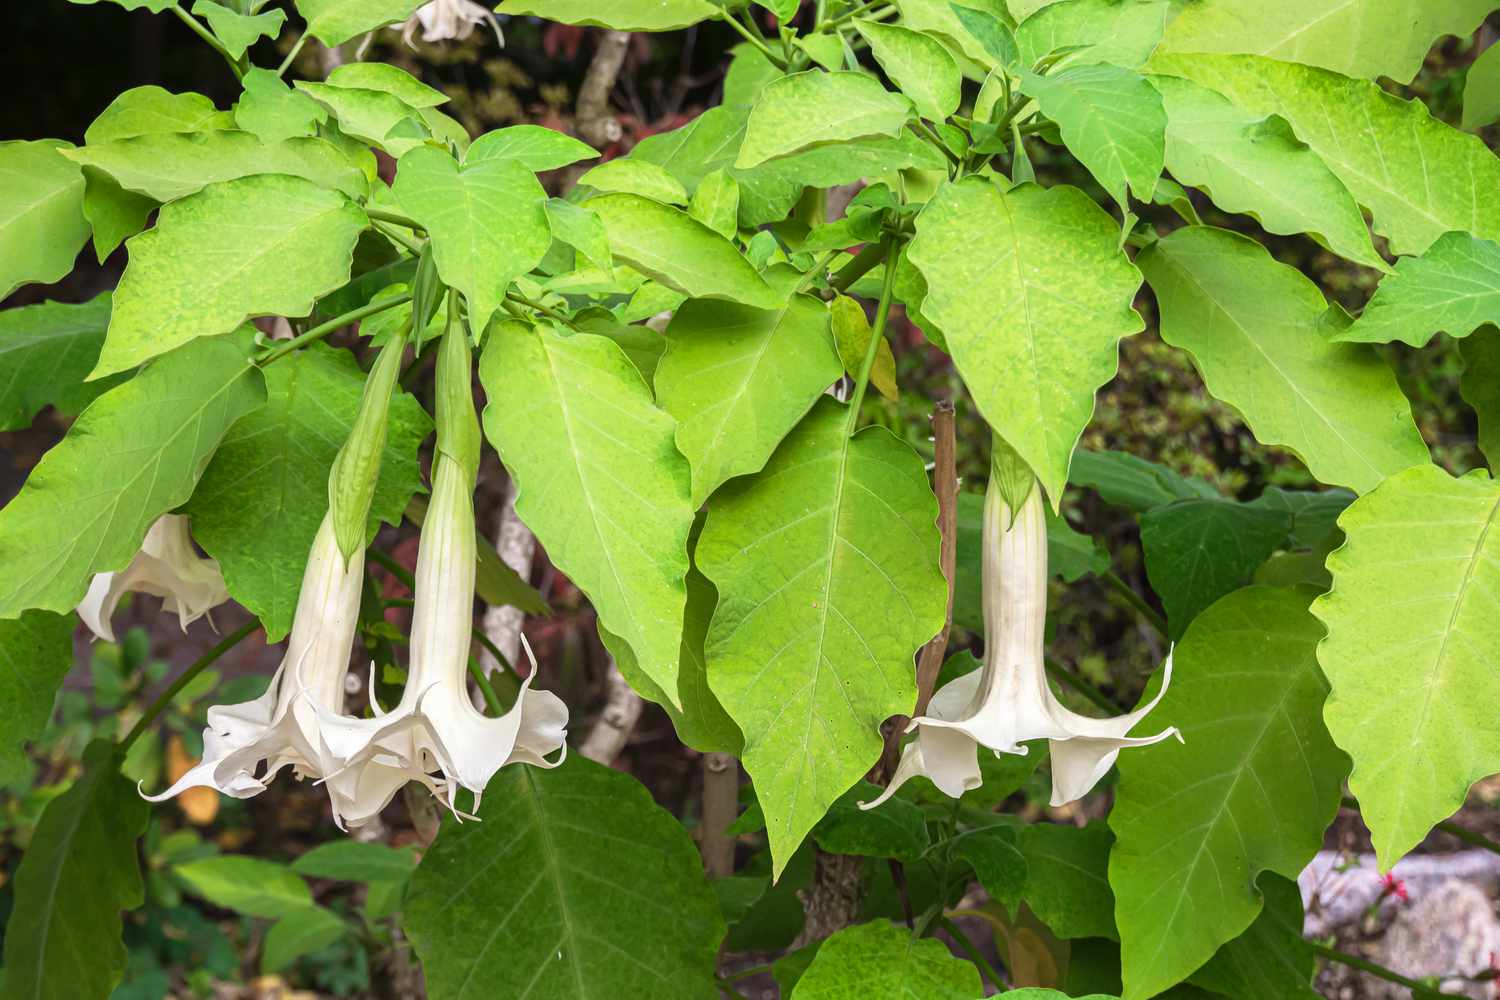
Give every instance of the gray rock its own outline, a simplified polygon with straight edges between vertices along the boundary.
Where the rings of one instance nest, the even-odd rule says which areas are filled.
[[[1378,963],[1413,978],[1449,974],[1472,975],[1487,969],[1492,955],[1500,955],[1500,920],[1496,916],[1490,899],[1474,884],[1454,879],[1440,883],[1430,891],[1412,894],[1411,903],[1398,910],[1382,938],[1372,943],[1371,958]],[[1492,984],[1457,980],[1443,984],[1444,992],[1485,1000],[1494,996]],[[1386,983],[1369,982],[1369,997],[1405,1000],[1410,994],[1405,988]]]

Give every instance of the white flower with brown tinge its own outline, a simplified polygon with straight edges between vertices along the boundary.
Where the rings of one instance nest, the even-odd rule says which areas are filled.
[[[162,611],[177,614],[183,629],[227,600],[228,594],[217,561],[199,556],[194,548],[189,531],[189,519],[184,516],[168,514],[158,518],[148,531],[139,550],[129,565],[123,570],[95,575],[85,596],[76,608],[80,617],[96,636],[111,642],[115,639],[110,620],[122,596],[128,591],[162,597]]]
[[[1172,663],[1168,653],[1160,690],[1154,699],[1132,713],[1105,719],[1084,716],[1063,706],[1049,688],[1043,655],[1048,577],[1046,523],[1040,486],[1034,483],[1015,515],[1001,496],[997,475],[993,471],[984,509],[983,579],[986,646],[983,668],[953,680],[934,694],[927,715],[913,719],[908,729],[916,729],[916,736],[904,748],[897,769],[884,793],[865,808],[877,806],[913,776],[925,775],[944,793],[955,798],[982,784],[977,752],[981,746],[998,753],[1026,754],[1026,741],[1048,739],[1053,780],[1052,806],[1059,806],[1085,796],[1112,765],[1122,748],[1152,744],[1178,734],[1176,727],[1142,738],[1127,735],[1156,705],[1170,682]]]

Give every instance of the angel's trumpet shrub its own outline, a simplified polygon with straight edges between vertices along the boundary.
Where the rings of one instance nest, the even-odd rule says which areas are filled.
[[[137,554],[123,571],[96,574],[85,596],[77,607],[80,617],[97,637],[112,642],[115,638],[110,620],[124,592],[135,592],[162,597],[162,611],[177,614],[183,629],[229,598],[217,561],[198,556],[191,540],[188,517],[168,514],[159,518],[148,531]]]
[[[1148,704],[1128,714],[1102,720],[1073,712],[1057,701],[1048,684],[1043,655],[1048,580],[1046,523],[1040,486],[1031,481],[1025,499],[1014,513],[1002,497],[1000,470],[993,470],[986,498],[983,535],[983,607],[987,643],[982,669],[953,680],[934,694],[927,715],[913,719],[907,731],[916,730],[916,737],[906,745],[887,790],[866,808],[880,804],[912,776],[925,775],[944,793],[955,798],[982,784],[978,747],[1001,753],[1025,754],[1027,740],[1048,739],[1053,779],[1052,805],[1059,806],[1085,796],[1112,765],[1121,748],[1153,744],[1178,733],[1174,727],[1147,737],[1128,737],[1129,731],[1152,710],[1166,691],[1171,675],[1171,655],[1166,659],[1160,692]]]

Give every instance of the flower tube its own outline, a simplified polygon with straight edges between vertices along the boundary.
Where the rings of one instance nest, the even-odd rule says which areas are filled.
[[[131,591],[161,597],[163,612],[176,613],[183,629],[229,598],[217,561],[199,556],[194,548],[189,531],[189,520],[186,516],[168,514],[158,518],[146,534],[140,550],[123,571],[95,574],[86,595],[77,607],[80,617],[97,638],[115,641],[110,619],[124,593]]]

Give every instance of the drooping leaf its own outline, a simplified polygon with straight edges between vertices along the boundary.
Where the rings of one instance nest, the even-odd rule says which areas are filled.
[[[360,61],[346,63],[335,68],[324,81],[330,86],[384,92],[397,98],[410,107],[417,109],[436,107],[448,102],[449,98],[442,92],[425,84],[405,70],[389,63]]]
[[[586,144],[557,130],[530,124],[522,124],[491,131],[475,140],[465,155],[465,164],[475,164],[491,158],[507,158],[515,160],[527,169],[536,172],[564,167],[583,160],[598,157],[598,152]]]
[[[1491,124],[1500,119],[1500,51],[1493,44],[1475,59],[1465,77],[1462,124],[1465,129],[1475,129]]]
[[[707,0],[611,0],[607,5],[591,0],[505,0],[498,9],[497,13],[513,15],[533,15],[568,24],[591,25],[625,31],[659,32],[680,29],[717,16],[720,10]]]
[[[1024,185],[1005,192],[991,182],[975,179],[942,187],[919,216],[909,258],[928,283],[921,310],[942,329],[955,363],[989,424],[1013,446],[1038,475],[1054,505],[1060,502],[1073,448],[1093,412],[1094,392],[1116,374],[1119,340],[1142,329],[1140,318],[1130,307],[1141,277],[1119,248],[1118,227],[1100,207],[1076,188]]]
[[[207,21],[214,35],[223,43],[226,50],[236,59],[241,58],[252,45],[263,37],[274,39],[280,32],[286,17],[285,11],[275,9],[255,14],[246,14],[211,0],[195,0],[191,12]]]
[[[274,143],[290,138],[316,135],[318,125],[328,119],[328,111],[305,94],[293,89],[271,70],[256,67],[248,70],[241,81],[244,91],[234,109],[234,121],[239,128],[254,134],[266,143]]]
[[[613,256],[671,288],[691,297],[721,299],[766,309],[781,306],[781,300],[733,244],[681,210],[632,194],[611,194],[591,199],[587,204],[604,222]]]
[[[1434,43],[1442,35],[1470,36],[1495,5],[1489,0],[1419,0],[1415,3],[1386,0],[1272,0],[1248,5],[1229,0],[1205,0],[1185,6],[1169,27],[1161,46],[1163,53],[1248,53],[1313,66],[1360,78],[1390,77],[1400,83],[1410,83]]]
[[[1214,957],[1193,975],[1190,982],[1221,995],[1246,1000],[1316,1000],[1321,995],[1312,989],[1316,960],[1311,943],[1303,938],[1304,913],[1301,895],[1296,880],[1268,873],[1258,878],[1257,885],[1264,895],[1264,908],[1247,931],[1221,947]]]
[[[792,992],[792,1000],[852,1000],[877,997],[892,1000],[972,1000],[984,992],[977,967],[952,956],[941,941],[915,938],[907,929],[882,920],[843,929],[824,941]]]
[[[1277,262],[1259,243],[1229,231],[1196,226],[1177,231],[1141,253],[1136,259],[1156,295],[1161,311],[1161,335],[1167,343],[1191,353],[1212,395],[1238,408],[1262,444],[1283,446],[1297,454],[1320,481],[1366,491],[1394,472],[1428,460],[1428,453],[1390,368],[1370,349],[1333,341],[1338,328],[1319,288],[1297,270]]]
[[[232,423],[266,401],[261,373],[247,363],[245,341],[238,338],[202,339],[176,351],[95,400],[74,423],[67,436],[35,465],[20,493],[0,513],[0,561],[7,569],[0,577],[0,618],[12,618],[30,607],[67,613],[82,599],[93,573],[123,569],[130,562],[154,519],[187,501],[211,455]]]
[[[1176,14],[1175,5],[1168,0],[1062,0],[1049,4],[1022,20],[1015,31],[1021,65],[1029,68],[1048,55],[1065,50],[1078,53],[1072,61],[1108,63],[1135,70],[1147,61],[1161,40],[1166,26]]]
[[[938,38],[956,55],[970,63],[966,70],[977,78],[983,77],[983,70],[993,69],[998,62],[983,39],[970,29],[954,8],[961,7],[973,9],[1009,21],[1009,15],[1002,0],[898,0],[896,5],[901,13],[901,22],[910,28]]]
[[[1500,186],[1500,162],[1478,137],[1462,133],[1433,118],[1421,101],[1401,101],[1374,83],[1350,79],[1331,72],[1256,56],[1157,55],[1151,64],[1154,70],[1188,78],[1217,91],[1248,112],[1259,115],[1279,114],[1346,185],[1359,203],[1371,211],[1375,231],[1389,239],[1393,254],[1420,254],[1447,231],[1465,231],[1480,238],[1500,240],[1500,201],[1487,194]],[[1329,108],[1341,108],[1341,114],[1328,114]]]
[[[110,316],[110,293],[104,293],[85,303],[75,305],[52,302],[0,311],[0,383],[0,432],[28,427],[36,412],[50,404],[66,415],[76,415],[91,401],[114,384],[108,380],[87,383],[83,381],[96,362]]]
[[[7,696],[0,704],[0,730],[6,734],[0,745],[0,785],[9,786],[28,778],[28,764],[24,751],[25,744],[42,734],[52,713],[58,689],[72,665],[72,634],[75,618],[32,610],[13,620],[0,620],[0,675],[7,679]]]
[[[662,167],[642,159],[621,158],[605,162],[592,168],[579,178],[579,184],[589,186],[606,193],[631,193],[668,205],[687,207],[688,194],[680,182]]]
[[[49,139],[29,142],[0,142],[0,300],[22,285],[35,282],[52,283],[67,275],[91,231],[83,212],[84,178],[78,166],[67,159],[60,151],[74,148],[70,143]]]
[[[1044,75],[1024,74],[1021,79],[1021,90],[1036,99],[1043,114],[1057,123],[1064,143],[1120,206],[1128,205],[1127,190],[1141,200],[1149,202],[1163,168],[1167,119],[1161,95],[1143,76],[1125,68],[1101,63],[1072,66]]]
[[[1373,247],[1365,221],[1351,194],[1318,155],[1296,138],[1287,122],[1278,116],[1260,117],[1241,110],[1214,91],[1186,79],[1160,76],[1152,81],[1163,97],[1168,118],[1166,168],[1182,183],[1203,189],[1223,211],[1249,213],[1269,232],[1278,234],[1307,233],[1334,252],[1357,263],[1385,270],[1387,266]]]
[[[463,292],[469,306],[471,328],[481,331],[501,304],[510,284],[541,261],[550,243],[550,230],[545,209],[546,193],[531,171],[512,159],[486,159],[460,167],[447,153],[427,145],[412,150],[400,159],[394,190],[403,207],[430,232],[438,271],[445,283]]]
[[[279,918],[312,906],[312,895],[304,879],[284,864],[244,855],[214,855],[174,866],[173,873],[192,893],[217,906],[253,917]]]
[[[328,472],[352,428],[366,376],[347,352],[313,344],[265,368],[268,404],[236,423],[217,450],[186,509],[197,541],[218,561],[231,596],[262,620],[268,642],[280,642],[290,628],[309,551],[328,506]],[[399,524],[409,500],[422,486],[417,449],[432,427],[420,404],[407,393],[397,393],[392,400],[367,537],[371,539],[381,523]]]
[[[887,91],[875,78],[852,70],[833,73],[814,70],[776,79],[764,88],[751,112],[735,166],[744,169],[815,146],[877,136],[897,137],[912,114],[912,103],[907,97]]]
[[[406,20],[421,4],[423,0],[295,0],[296,7],[307,22],[306,31],[329,47],[335,47],[358,35],[364,34],[386,25]]]
[[[613,341],[590,333],[565,336],[507,321],[489,334],[479,371],[489,399],[484,415],[484,431],[520,487],[516,510],[546,548],[550,559],[590,598],[604,627],[628,644],[645,674],[677,701],[688,558],[687,541],[693,520],[687,464],[673,445],[673,420],[656,407],[638,372]]]
[[[902,93],[912,101],[921,116],[941,123],[957,110],[962,96],[962,75],[957,64],[941,43],[929,36],[899,25],[870,20],[856,20],[855,27],[870,46],[871,53]]]
[[[698,507],[726,480],[761,470],[781,441],[843,371],[830,334],[828,307],[810,295],[792,295],[781,308],[768,310],[705,299],[691,300],[677,311],[666,331],[667,348],[655,380],[660,404],[677,422],[675,441],[692,470],[692,503]]]
[[[557,770],[512,765],[499,772],[486,789],[478,822],[446,822],[414,876],[405,901],[403,924],[421,958],[433,1000],[504,996],[589,1000],[648,997],[664,1000],[716,1000],[714,971],[724,925],[692,840],[674,817],[654,803],[646,789],[632,778],[572,754]]]
[[[1475,411],[1478,418],[1478,444],[1488,461],[1491,469],[1500,468],[1500,328],[1486,327],[1465,339],[1461,347],[1464,369],[1459,385],[1463,398]]]
[[[866,354],[870,346],[873,332],[863,305],[847,295],[839,295],[829,305],[830,320],[835,343],[845,370],[851,377],[858,378]],[[895,401],[899,399],[895,358],[888,341],[883,335],[876,347],[876,355],[869,374],[869,384],[889,400]]]
[[[551,198],[545,203],[544,208],[553,238],[572,247],[589,263],[606,271],[613,266],[607,236],[602,221],[594,213],[583,207],[561,199]]]
[[[153,85],[128,89],[117,96],[88,127],[85,133],[85,144],[93,145],[141,135],[180,132],[195,132],[232,127],[231,117],[228,112],[219,111],[208,97],[193,92],[174,93]]]
[[[13,905],[5,936],[4,977],[0,982],[0,998],[7,1000],[105,1000],[119,982],[127,965],[121,911],[139,907],[145,898],[137,854],[137,840],[145,829],[150,810],[132,783],[118,773],[121,760],[113,743],[102,740],[91,743],[84,754],[84,771],[67,792],[47,804],[16,873]]]
[[[263,975],[272,975],[286,968],[298,958],[331,945],[350,933],[350,928],[337,914],[316,905],[309,905],[282,916],[268,929],[261,949],[261,971]]]
[[[1294,879],[1321,846],[1323,832],[1338,810],[1347,763],[1321,723],[1327,687],[1314,654],[1323,629],[1307,610],[1313,592],[1256,586],[1234,592],[1197,617],[1176,649],[1174,677],[1169,691],[1141,727],[1168,721],[1181,729],[1183,744],[1170,741],[1120,757],[1120,785],[1109,821],[1117,839],[1108,867],[1123,954],[1125,997],[1144,1000],[1183,980],[1255,921],[1264,903],[1255,879],[1267,870]]]
[[[1472,783],[1500,769],[1500,727],[1486,707],[1500,687],[1487,654],[1500,634],[1495,585],[1500,534],[1491,530],[1500,514],[1500,486],[1479,472],[1455,480],[1435,466],[1421,466],[1396,475],[1352,505],[1338,521],[1347,541],[1327,560],[1335,585],[1312,608],[1329,632],[1318,657],[1333,689],[1325,714],[1332,736],[1355,761],[1351,784],[1384,871],[1424,838],[1433,825],[1459,809]]]
[[[1197,497],[1216,498],[1221,495],[1210,483],[1181,475],[1166,467],[1125,452],[1081,449],[1075,455],[1069,475],[1070,484],[1095,490],[1105,502],[1125,507],[1139,514],[1175,501]]]
[[[1355,498],[1351,491],[1340,489],[1317,491],[1294,491],[1269,486],[1257,499],[1248,505],[1254,508],[1285,512],[1291,519],[1292,528],[1286,542],[1291,546],[1313,547],[1322,542],[1335,528],[1337,519]]]
[[[1422,256],[1401,258],[1393,274],[1383,280],[1358,319],[1338,336],[1341,341],[1382,343],[1400,340],[1414,347],[1423,347],[1435,333],[1445,332],[1454,337],[1465,337],[1483,324],[1500,322],[1500,245],[1458,231],[1441,236]]]
[[[123,371],[196,338],[209,337],[234,330],[248,318],[259,315],[306,316],[318,298],[348,281],[356,239],[369,223],[363,211],[345,196],[300,178],[275,174],[245,177],[216,184],[161,209],[155,228],[129,241],[130,259],[115,295],[109,330],[92,378]]]
[[[697,553],[698,565],[718,589],[719,601],[706,642],[709,683],[745,735],[744,761],[764,810],[777,874],[825,811],[868,770],[881,753],[880,723],[890,715],[910,712],[915,696],[912,656],[942,625],[947,589],[937,564],[936,504],[918,456],[883,429],[871,427],[847,438],[847,408],[825,397],[785,440],[760,474],[730,482],[713,496]]]
[[[340,132],[359,144],[378,147],[398,159],[411,150],[422,146],[431,134],[424,121],[424,114],[431,114],[433,109],[418,110],[386,91],[349,87],[336,87],[324,82],[295,81],[296,92],[309,98],[329,112],[336,121]]]

